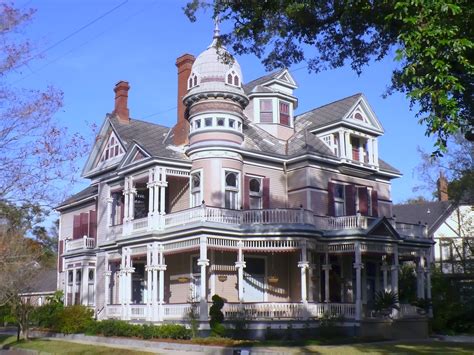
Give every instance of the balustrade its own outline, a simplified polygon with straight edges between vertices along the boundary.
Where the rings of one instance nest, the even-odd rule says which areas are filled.
[[[83,238],[72,240],[68,240],[66,244],[66,252],[72,251],[74,250],[93,249],[95,246],[95,239],[84,236]]]

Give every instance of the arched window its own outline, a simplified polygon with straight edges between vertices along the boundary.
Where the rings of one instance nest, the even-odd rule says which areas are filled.
[[[201,174],[200,172],[196,172],[191,174],[191,207],[195,207],[200,205],[202,203],[201,186]]]
[[[251,178],[249,181],[249,205],[250,209],[261,209],[262,207],[262,180],[259,178]]]
[[[236,75],[234,78],[234,84],[235,86],[239,86],[240,85],[239,82],[239,77]]]
[[[361,121],[364,121],[363,117],[358,111],[356,114],[355,112],[354,118]]]
[[[228,84],[232,84],[233,82],[233,77],[231,73],[229,73],[227,77],[227,82]]]
[[[197,84],[197,76],[195,76],[194,79],[193,83],[195,87]]]
[[[232,85],[236,86],[240,86],[240,79],[236,72],[233,70],[232,70],[227,74],[227,78],[226,83]]]
[[[232,209],[239,209],[238,203],[239,203],[238,199],[239,195],[239,175],[237,172],[227,171],[225,173],[225,208]]]
[[[196,74],[192,72],[188,80],[188,90],[198,85],[198,78]]]

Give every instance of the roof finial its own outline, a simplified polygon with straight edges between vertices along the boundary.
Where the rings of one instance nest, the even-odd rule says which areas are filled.
[[[214,18],[214,22],[215,26],[214,27],[214,31],[213,38],[216,39],[220,36],[220,32],[219,25],[220,20],[218,15],[217,14]]]

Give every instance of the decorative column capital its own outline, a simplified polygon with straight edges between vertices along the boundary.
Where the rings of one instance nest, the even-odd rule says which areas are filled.
[[[103,274],[107,277],[109,277],[113,274],[112,273],[111,271],[107,271]]]
[[[235,267],[238,268],[245,268],[246,266],[246,262],[244,261],[239,261],[235,262]]]
[[[330,264],[324,264],[323,266],[322,264],[322,269],[326,271],[326,270],[328,271],[332,270],[332,265]]]
[[[298,267],[304,269],[308,269],[310,266],[309,262],[307,261],[302,261],[298,262]]]
[[[197,264],[199,266],[209,266],[209,259],[198,259]]]
[[[156,267],[158,271],[166,271],[167,269],[167,265],[163,264],[159,264],[161,265],[157,265]]]

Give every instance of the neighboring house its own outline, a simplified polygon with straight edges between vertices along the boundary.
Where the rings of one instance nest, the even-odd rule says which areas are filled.
[[[57,289],[57,278],[58,274],[56,269],[42,269],[31,282],[29,286],[27,291],[20,294],[22,298],[34,306],[40,306],[44,304],[48,297],[53,296]]]
[[[402,220],[415,224],[426,225],[428,237],[435,242],[432,248],[431,257],[430,261],[438,266],[443,273],[461,276],[461,275],[474,272],[474,258],[472,252],[474,248],[474,205],[466,201],[456,202],[449,200],[447,192],[447,180],[441,175],[438,184],[438,192],[439,200],[437,201],[412,204],[402,204],[393,206],[393,213],[396,220]]]
[[[411,260],[419,264],[419,296],[429,295],[430,272],[425,267],[431,246],[421,226],[395,223],[392,219],[391,180],[402,174],[379,157],[378,138],[385,132],[363,94],[356,94],[298,115],[294,114],[299,101],[294,93],[297,85],[288,70],[282,69],[245,84],[239,63],[222,64],[217,53],[215,37],[211,45],[197,57],[187,54],[177,58],[178,77],[177,122],[173,129],[130,117],[127,103],[129,84],[121,80],[115,87],[115,110],[106,116],[97,140],[83,170],[83,176],[91,180],[90,186],[58,206],[60,225],[58,287],[64,290],[67,304],[79,303],[95,307],[99,319],[116,318],[134,321],[166,322],[185,320],[192,302],[198,302],[202,326],[206,325],[210,298],[216,293],[226,300],[223,311],[227,320],[243,309],[254,326],[265,327],[276,320],[287,321],[316,320],[326,312],[343,316],[351,330],[360,326],[364,317],[370,316],[376,292],[384,289],[398,291],[398,268],[400,261]],[[403,305],[401,316],[410,308]]]

